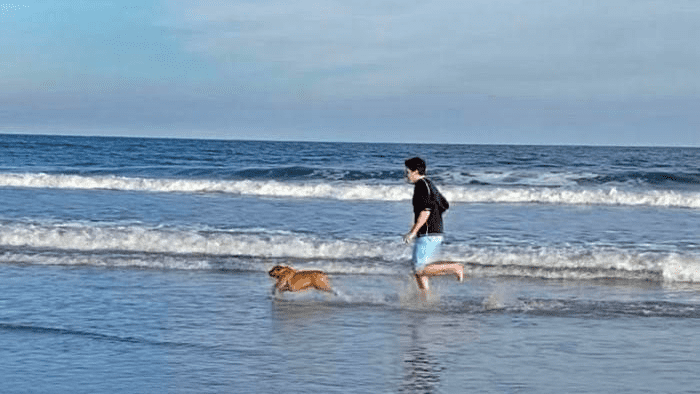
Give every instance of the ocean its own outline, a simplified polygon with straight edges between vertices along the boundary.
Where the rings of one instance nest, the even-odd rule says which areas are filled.
[[[74,137],[0,134],[0,380],[3,393],[307,393],[700,393],[700,148],[378,144]],[[465,264],[466,280],[460,284],[451,277],[431,278],[432,294],[421,299],[411,274],[411,248],[400,239],[412,226],[411,186],[403,178],[403,161],[418,155],[428,162],[428,175],[452,205],[444,217],[446,232],[441,258]],[[275,264],[326,270],[338,295],[315,292],[272,294],[273,281],[266,272]]]

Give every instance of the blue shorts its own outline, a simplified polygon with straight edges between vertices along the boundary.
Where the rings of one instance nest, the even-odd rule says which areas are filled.
[[[429,236],[424,236],[416,238],[414,246],[412,259],[414,272],[416,273],[420,271],[428,265],[435,262],[434,256],[436,255],[443,240],[443,235],[431,235]]]

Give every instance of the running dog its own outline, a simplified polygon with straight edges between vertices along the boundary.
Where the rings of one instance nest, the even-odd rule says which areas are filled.
[[[298,271],[288,266],[277,265],[269,271],[269,275],[278,281],[273,288],[273,296],[277,290],[278,292],[288,291],[295,292],[312,288],[337,294],[330,286],[328,277],[324,272],[316,270],[302,270]]]

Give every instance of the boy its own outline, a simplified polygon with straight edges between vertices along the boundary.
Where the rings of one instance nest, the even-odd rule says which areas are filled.
[[[432,276],[454,274],[459,281],[463,281],[463,266],[453,262],[432,262],[433,257],[437,252],[443,240],[443,222],[437,199],[437,190],[425,176],[426,170],[426,164],[421,158],[417,157],[405,161],[407,180],[415,185],[413,197],[414,223],[410,231],[402,238],[406,244],[414,240],[413,261],[414,272],[419,287],[425,294],[429,289],[428,278]]]

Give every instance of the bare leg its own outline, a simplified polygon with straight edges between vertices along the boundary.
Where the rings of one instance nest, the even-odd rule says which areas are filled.
[[[440,262],[436,263],[433,263],[426,266],[421,271],[416,274],[416,276],[426,276],[428,277],[433,276],[454,274],[458,281],[462,282],[464,274],[463,273],[464,270],[462,265],[457,263],[451,262]],[[427,284],[427,278],[426,281]]]
[[[415,275],[419,289],[425,294],[429,291],[429,277],[452,274],[456,276],[457,280],[461,282],[463,281],[464,270],[461,264],[450,262],[439,262],[430,264],[425,267]]]
[[[429,289],[428,276],[426,275],[421,274],[417,274],[415,275],[419,289],[424,293],[428,291]]]

